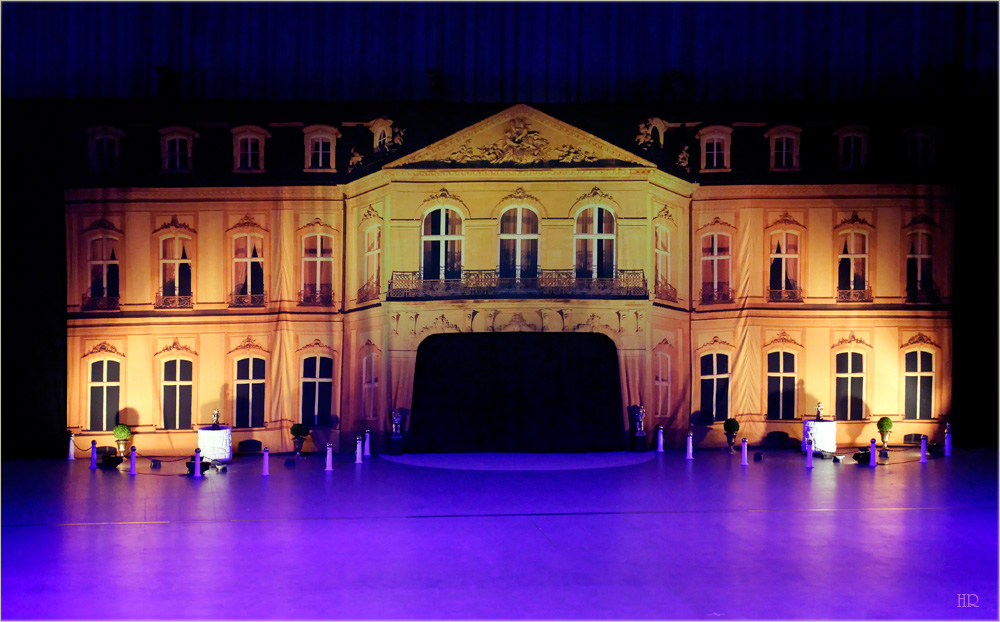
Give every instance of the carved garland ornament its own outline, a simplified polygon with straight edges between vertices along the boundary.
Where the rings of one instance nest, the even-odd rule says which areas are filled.
[[[316,217],[311,221],[305,224],[298,228],[298,231],[300,231],[307,228],[320,227],[333,231],[337,230],[333,226],[322,222],[320,218]]]
[[[860,345],[869,348],[873,347],[862,339],[855,336],[853,330],[848,337],[839,339],[830,349],[835,349],[839,347],[853,345]]]
[[[712,221],[704,225],[697,230],[700,231],[707,228],[715,226],[724,226],[732,229],[736,229],[736,227],[728,222],[722,221],[720,217],[716,216]]]
[[[913,217],[908,224],[904,226],[904,229],[924,225],[940,229],[940,225],[928,214],[922,213]]]
[[[764,345],[765,348],[772,345],[776,343],[783,344],[789,344],[797,346],[801,348],[803,346],[792,338],[788,333],[784,331],[780,331],[774,339]]]
[[[438,317],[431,323],[422,328],[419,334],[429,331],[438,332],[443,332],[447,331],[454,332],[462,332],[459,326],[449,321],[443,313],[442,315]]]
[[[732,344],[722,340],[717,336],[713,336],[712,341],[706,343],[696,349],[696,351],[700,351],[707,348],[724,346],[730,348],[735,348]]]
[[[441,188],[438,192],[427,197],[422,203],[425,203],[437,200],[453,201],[464,204],[460,197],[450,192],[445,188]]]
[[[784,226],[792,225],[801,227],[805,226],[797,221],[786,211],[773,222],[770,227],[781,225],[786,225]]]
[[[834,228],[835,230],[846,226],[857,225],[862,225],[870,228],[874,227],[869,222],[859,216],[858,212],[854,211],[850,217],[843,220]]]
[[[369,205],[363,214],[360,221],[360,226],[363,226],[367,221],[372,220],[376,220],[382,222],[383,220],[373,205]]]
[[[334,349],[326,344],[322,343],[320,339],[316,338],[310,343],[297,349],[297,352],[301,352],[309,350],[321,350],[332,354],[336,353]]]
[[[256,342],[252,337],[248,336],[242,343],[227,353],[231,354],[238,351],[243,351],[258,350],[267,353],[267,350]]]
[[[538,198],[526,192],[523,187],[518,187],[515,191],[503,198],[500,202],[501,204],[509,201],[532,201],[536,203],[540,203]]]
[[[654,218],[654,220],[663,219],[671,222],[676,224],[674,217],[670,208],[666,205],[664,205],[657,214]]]
[[[81,234],[94,230],[101,229],[114,231],[123,234],[123,231],[108,220],[104,218],[99,218],[91,223],[90,225],[81,231]]]
[[[578,197],[575,202],[576,203],[586,200],[594,199],[598,201],[613,201],[611,195],[600,190],[599,187],[595,186],[588,192]]]
[[[923,333],[918,333],[911,338],[900,347],[905,348],[919,344],[932,346],[936,348],[940,348],[939,344]]]
[[[154,354],[154,356],[158,356],[164,353],[171,351],[185,352],[197,357],[197,352],[188,346],[180,344],[179,339],[175,338],[172,344],[163,348]]]
[[[243,217],[227,230],[228,231],[239,228],[253,228],[260,229],[264,231],[268,231],[260,225],[248,214]]]
[[[96,354],[102,354],[106,353],[124,357],[125,355],[112,345],[107,342],[101,342],[93,347],[91,350],[84,354],[81,358]]]
[[[152,233],[155,234],[160,231],[173,228],[174,229],[183,229],[191,232],[192,233],[198,233],[193,228],[186,223],[179,222],[177,216],[173,215],[171,220],[154,229]]]

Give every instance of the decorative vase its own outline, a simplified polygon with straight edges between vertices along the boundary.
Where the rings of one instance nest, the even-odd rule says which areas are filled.
[[[301,437],[293,437],[293,445],[294,449],[297,454],[301,453],[304,443],[305,438]]]
[[[128,449],[128,444],[130,439],[116,439],[115,442],[117,446],[118,455],[124,459],[128,457],[127,453]]]
[[[890,434],[890,431],[881,431],[880,429],[879,433],[882,441],[883,447],[884,448],[886,448],[888,439]]]
[[[735,433],[726,433],[727,440],[731,453],[734,453],[734,446],[736,435]]]

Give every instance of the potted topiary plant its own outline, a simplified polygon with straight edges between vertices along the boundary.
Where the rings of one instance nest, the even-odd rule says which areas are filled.
[[[881,417],[877,422],[877,426],[884,448],[886,447],[888,438],[893,424],[892,420],[888,417]]]
[[[309,435],[309,429],[304,423],[296,423],[291,426],[290,431],[293,437],[293,443],[295,451],[298,455],[301,453],[305,438]]]
[[[728,444],[731,452],[734,452],[734,446],[736,435],[740,428],[739,422],[734,418],[729,418],[724,423],[723,427],[726,434]]]
[[[131,431],[128,425],[119,423],[113,430],[113,434],[117,447],[118,455],[124,458],[128,443],[131,437]]]

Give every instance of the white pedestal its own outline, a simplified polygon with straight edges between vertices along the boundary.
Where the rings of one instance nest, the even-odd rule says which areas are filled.
[[[220,426],[219,429],[213,429],[211,426],[199,428],[198,433],[198,446],[201,450],[201,454],[202,458],[214,461],[229,461],[232,457],[232,431],[231,427],[225,426]]]
[[[835,420],[804,420],[803,431],[802,450],[806,452],[806,441],[811,438],[813,441],[813,450],[823,452],[832,453],[836,453],[836,443],[837,433]]]

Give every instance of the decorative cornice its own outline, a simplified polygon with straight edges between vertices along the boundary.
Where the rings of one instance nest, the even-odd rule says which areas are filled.
[[[833,228],[836,230],[848,226],[862,225],[873,229],[873,225],[864,219],[860,217],[857,211],[853,211],[850,217],[843,220]]]
[[[260,225],[248,214],[243,217],[236,223],[232,226],[227,229],[227,232],[237,228],[255,228],[259,229],[263,231],[268,231]]]
[[[506,324],[496,329],[496,332],[503,332],[512,327],[516,327],[519,333],[525,329],[527,329],[533,332],[538,331],[539,328],[525,319],[522,313],[518,312],[513,314],[512,319]]]
[[[786,211],[779,216],[769,227],[773,227],[781,225],[787,226],[791,225],[805,228],[803,225],[797,221]]]
[[[831,349],[835,349],[840,347],[856,345],[863,346],[867,348],[872,348],[872,346],[856,336],[852,330],[847,338],[842,338],[832,345]]]
[[[309,350],[320,350],[335,354],[337,353],[333,348],[323,343],[317,338],[310,343],[297,349],[297,352],[301,352]]]
[[[195,356],[199,354],[191,348],[187,346],[180,344],[179,339],[175,338],[172,344],[155,353],[154,356],[158,356],[164,353],[171,351],[185,352]]]
[[[231,354],[238,351],[244,351],[257,350],[268,353],[266,349],[260,345],[249,335],[242,343],[227,353]]]
[[[123,357],[125,357],[125,354],[107,342],[101,342],[93,347],[92,349],[84,354],[82,358],[96,354],[111,354]]]
[[[914,216],[903,228],[906,229],[919,226],[929,226],[940,229],[941,227],[928,213],[922,213]]]
[[[901,349],[920,344],[932,346],[936,348],[940,348],[939,344],[923,333],[918,333],[902,344]]]
[[[311,221],[305,224],[298,228],[298,231],[308,228],[312,228],[321,227],[333,231],[337,230],[333,226],[322,222],[320,218],[316,217]]]
[[[803,346],[792,338],[788,333],[784,331],[780,331],[774,339],[764,345],[765,348],[772,345],[776,343],[783,344],[787,344],[794,345],[801,348]]]
[[[195,234],[198,232],[186,223],[179,222],[177,216],[173,215],[171,220],[161,225],[152,232],[154,235],[160,231],[168,229],[183,229]]]
[[[115,232],[123,234],[124,232],[108,220],[104,218],[99,218],[91,223],[88,227],[82,230],[80,234],[86,233],[90,231],[99,229],[115,231]]]
[[[736,348],[731,343],[723,341],[717,336],[713,336],[712,341],[705,343],[697,348],[695,352],[708,348],[716,348],[721,347]]]
[[[716,216],[712,221],[704,225],[697,230],[697,232],[710,227],[719,226],[723,226],[735,230],[738,228],[733,225],[724,221],[722,221],[720,217]]]

